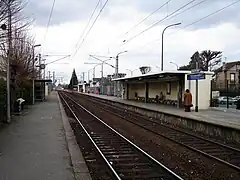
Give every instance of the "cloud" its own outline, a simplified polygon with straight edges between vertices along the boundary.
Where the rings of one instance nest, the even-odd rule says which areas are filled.
[[[53,12],[51,21],[51,25],[55,25],[62,24],[68,22],[87,20],[95,7],[97,3],[97,0],[71,0],[71,2],[64,0],[56,0]],[[37,0],[33,0],[28,2],[28,4],[26,8],[26,13],[32,16],[36,19],[36,24],[39,26],[46,26],[48,21],[51,9],[53,2],[53,0],[43,0],[39,1]]]
[[[216,1],[208,0],[203,1],[201,0],[197,0],[192,2],[190,0],[183,0],[179,1],[173,0],[166,5],[160,9],[157,14],[153,16],[145,23],[151,24],[165,17],[172,14],[173,18],[171,20],[171,16],[161,23],[164,24],[170,24],[176,22],[182,22],[183,27],[184,26],[196,21],[224,7],[229,5],[237,0],[214,0]],[[208,18],[207,19],[195,24],[189,28],[194,29],[203,28],[207,28],[223,23],[230,22],[235,24],[239,24],[238,18],[240,17],[239,6],[240,8],[240,3],[236,3],[236,4],[219,13]],[[150,4],[148,1],[141,0],[136,2],[136,6],[139,10],[141,12],[148,14],[152,12],[164,4],[168,0],[162,1],[153,0]],[[187,6],[175,13],[173,12],[187,4]],[[237,18],[231,18],[235,16]],[[190,2],[192,3],[188,4]]]
[[[182,24],[180,28],[192,22],[217,9],[233,2],[232,0],[227,1],[219,0],[214,1],[208,0],[200,6],[184,13],[183,14],[155,27],[128,43],[123,45],[123,40],[135,35],[148,27],[152,23],[164,16],[167,12],[166,8],[143,23],[129,33],[124,34],[129,30],[149,13],[158,7],[162,2],[156,0],[152,0],[151,3],[144,0],[118,0],[114,1],[109,1],[109,3],[94,26],[91,32],[82,45],[73,59],[67,59],[60,62],[68,62],[71,64],[52,64],[47,67],[47,71],[56,71],[56,76],[64,77],[64,81],[68,83],[72,73],[72,69],[75,68],[78,75],[86,71],[85,78],[89,72],[91,78],[93,65],[87,65],[83,62],[99,63],[99,61],[89,60],[89,54],[94,54],[108,56],[114,56],[121,51],[128,50],[128,52],[119,56],[119,71],[127,73],[127,69],[136,69],[143,65],[150,65],[155,72],[159,70],[156,66],[160,66],[161,48],[161,41],[156,41],[156,39],[161,40],[161,32],[166,25],[172,22],[177,22],[181,20]],[[238,60],[240,53],[238,49],[239,43],[237,38],[240,31],[237,20],[239,12],[234,9],[240,5],[239,4],[229,9],[215,15],[193,26],[179,31],[177,27],[173,27],[167,30],[164,36],[164,70],[175,70],[176,66],[170,64],[171,60],[180,66],[188,63],[190,57],[196,50],[200,51],[206,49],[223,51],[223,55],[227,57],[229,61],[234,60]],[[43,54],[71,54],[75,51],[77,42],[97,1],[98,0],[80,1],[75,0],[72,4],[62,0],[57,0],[50,27],[43,45]],[[37,22],[33,32],[36,36],[36,43],[42,43],[48,18],[52,2],[44,0],[40,2],[36,1],[30,1],[29,6],[32,12],[35,12],[36,22]],[[180,1],[173,0],[168,9],[168,13],[179,7],[187,2],[187,0]],[[104,64],[104,75],[110,74],[114,73],[114,69]],[[96,68],[96,76],[100,77],[101,65]],[[48,62],[56,59],[56,57],[47,57]],[[114,58],[108,63],[115,65]],[[134,71],[135,75],[141,73],[138,71]]]

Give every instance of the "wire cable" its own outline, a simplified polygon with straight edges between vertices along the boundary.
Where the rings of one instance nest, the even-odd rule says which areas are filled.
[[[87,32],[85,36],[81,42],[81,43],[77,49],[76,50],[72,57],[73,58],[79,50],[84,42],[88,35],[91,31],[99,17],[102,12],[106,6],[109,1],[110,0],[106,0],[103,6],[100,10],[97,16],[91,26]]]
[[[77,42],[75,47],[77,47],[77,46],[80,42],[80,41],[82,38],[84,34],[87,29],[87,27],[88,27],[90,23],[92,18],[93,18],[93,16],[95,13],[97,9],[97,8],[99,5],[101,1],[102,0],[99,0],[94,9],[85,27],[82,33],[81,34],[80,38],[79,38],[78,42]]]
[[[169,0],[163,4],[151,13],[140,21],[140,22],[135,25],[129,30],[125,33],[122,35],[126,35],[127,34],[137,27],[145,21],[154,14],[160,10],[170,2],[172,0]]]
[[[240,2],[240,0],[236,0],[238,1],[235,1],[232,3],[226,6],[224,6],[224,7],[217,10],[209,14],[208,15],[201,18],[187,25],[182,28],[181,29],[169,34],[169,35],[172,34],[173,34],[181,30],[183,30],[190,26],[191,26],[197,23],[210,17],[211,16],[216,14],[234,5]]]
[[[184,10],[168,18],[167,20],[169,20],[187,11],[193,8],[198,6],[207,1],[209,0],[203,0],[201,1],[196,4],[195,4]],[[147,43],[137,48],[135,48],[132,50],[129,51],[134,51],[140,48],[142,48],[150,44],[160,40],[160,38],[159,38],[157,39],[156,39],[153,41]]]
[[[56,60],[52,61],[48,63],[46,63],[46,65],[51,64],[64,59],[68,57],[70,57],[70,55],[66,55],[68,56],[65,56]]]
[[[48,31],[52,16],[55,5],[56,0],[53,0],[53,2],[50,13],[47,25],[45,33],[42,44],[44,44],[44,42],[45,42]],[[41,49],[42,51],[42,47],[41,45]]]
[[[124,33],[116,37],[116,39],[117,39],[125,35],[126,35],[137,27],[145,21],[154,14],[160,10],[165,6],[169,4],[170,1],[173,1],[171,0],[169,0],[163,4],[155,10],[148,15],[149,16],[144,17],[141,21],[134,25],[134,26]]]
[[[197,20],[189,24],[188,24],[182,28],[180,28],[180,29],[169,34],[167,35],[171,35],[176,33],[187,28],[188,27],[193,25],[197,23],[210,17],[211,16],[216,14],[236,4],[240,2],[240,0],[236,0],[238,1],[235,1],[232,3],[217,10]],[[161,40],[161,38],[157,38],[159,39],[156,39],[153,41],[142,46],[132,50],[131,52],[132,52],[136,50],[144,47],[154,42]]]
[[[179,11],[195,1],[197,0],[192,0],[190,1],[181,7],[176,10],[170,14],[166,16],[160,20],[154,23],[150,26],[139,33],[132,37],[127,40],[124,40],[124,44],[121,45],[124,45],[131,41],[142,34],[146,32],[154,27],[158,24],[162,22],[168,18],[169,17],[173,15]]]

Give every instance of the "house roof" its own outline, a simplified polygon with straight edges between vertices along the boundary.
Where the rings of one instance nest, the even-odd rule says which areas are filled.
[[[235,66],[236,65],[240,65],[240,61],[235,61],[233,62],[227,62],[225,65],[226,70],[228,70]],[[216,72],[214,73],[218,73],[223,71],[223,66],[222,66],[214,71]]]

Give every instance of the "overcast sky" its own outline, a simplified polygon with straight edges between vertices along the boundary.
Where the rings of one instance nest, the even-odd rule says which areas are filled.
[[[32,33],[35,35],[36,43],[42,43],[42,48],[36,49],[44,55],[48,54],[59,55],[70,55],[72,57],[47,66],[47,70],[55,71],[57,77],[63,76],[65,82],[69,82],[73,68],[75,68],[78,75],[86,71],[85,80],[87,79],[88,71],[95,65],[87,65],[83,62],[97,63],[99,62],[89,58],[89,54],[105,56],[116,56],[117,53],[127,50],[128,52],[120,55],[119,60],[119,71],[131,75],[126,69],[138,69],[141,66],[151,66],[153,72],[159,71],[161,52],[161,35],[163,28],[170,24],[181,22],[179,26],[168,28],[164,36],[164,70],[176,70],[176,66],[169,62],[174,62],[179,66],[187,64],[192,54],[196,51],[207,50],[216,50],[223,51],[223,57],[227,57],[227,61],[234,61],[239,60],[240,52],[239,33],[240,35],[240,10],[240,2],[213,15],[194,24],[192,23],[236,1],[236,0],[156,0],[109,0],[92,29],[87,37],[81,35],[98,1],[99,0],[56,0],[49,28],[46,35],[46,29],[53,0],[29,0],[25,13],[36,20],[33,25]],[[106,0],[101,0],[93,17],[88,27],[87,32]],[[114,69],[106,65],[104,67],[104,75],[113,73]],[[163,7],[143,22],[140,24],[138,23],[162,5]],[[141,34],[140,33],[161,19],[165,19],[163,21]],[[60,57],[56,56],[46,58],[48,63]],[[96,69],[96,76],[100,77],[100,65]],[[177,10],[187,4],[190,3],[186,7],[174,13]],[[114,59],[107,62],[115,65]],[[138,75],[140,72],[136,70],[133,75]],[[90,71],[90,78],[92,78],[92,71]],[[83,41],[82,45],[78,48],[81,43]],[[126,39],[126,43],[122,42]]]

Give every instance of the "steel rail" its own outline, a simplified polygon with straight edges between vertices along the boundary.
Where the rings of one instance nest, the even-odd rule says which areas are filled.
[[[151,160],[160,166],[175,177],[180,180],[183,180],[183,178],[182,178],[167,167],[154,158],[138,146],[124,136],[118,132],[113,128],[106,123],[94,114],[81,105],[77,102],[67,95],[65,93],[65,97],[66,96],[78,106],[88,113],[89,114],[95,118],[108,128],[113,131],[113,132],[119,136],[134,147],[135,148],[142,153]],[[98,147],[99,151],[102,151],[99,149]],[[105,158],[107,162],[107,160],[105,157],[104,160]],[[91,137],[90,134],[89,136]],[[110,166],[112,167],[111,164]]]
[[[106,163],[112,172],[118,180],[122,180],[121,179],[110,163],[108,161],[104,155],[95,142],[85,128],[81,122],[73,111],[72,109],[66,101],[64,97],[62,97],[64,96],[60,94],[60,95],[67,106],[73,115],[80,125],[84,131],[95,147]]]
[[[159,133],[150,129],[145,127],[145,126],[138,124],[132,121],[127,119],[121,115],[118,114],[106,109],[102,108],[101,109],[103,110],[110,113],[115,115],[127,121],[140,127],[153,133],[163,137],[176,143],[186,147],[187,148],[200,153],[206,156],[216,160],[231,167],[240,171],[240,167],[230,163],[226,161],[212,155],[210,155],[210,154],[195,148],[191,146],[178,141],[173,138],[167,136]],[[166,126],[163,125],[154,121],[150,120],[149,121],[149,122],[153,122],[159,125],[165,127],[163,128],[168,128],[174,131],[180,132],[181,133],[186,134],[195,138],[198,138],[202,140],[216,144],[225,148],[228,148],[234,151],[235,151],[239,152],[240,150],[223,144],[206,139],[198,136],[193,135],[189,133]],[[141,117],[143,119],[146,121],[147,121],[145,118]],[[106,102],[103,104],[106,105]],[[111,108],[114,108],[112,105]],[[110,106],[109,104],[108,106]],[[99,104],[99,101],[98,102]]]

